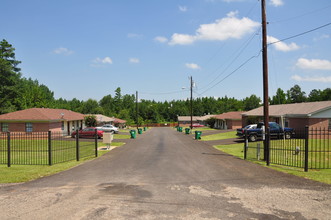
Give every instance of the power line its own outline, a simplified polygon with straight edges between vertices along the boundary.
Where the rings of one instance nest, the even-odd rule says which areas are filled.
[[[303,17],[310,14],[313,14],[320,11],[327,9],[331,7],[331,5],[327,5],[329,6],[326,6],[322,8],[317,9],[312,11],[307,12],[303,14],[288,18],[276,21],[270,21],[267,23],[280,23],[285,22],[296,19]]]
[[[303,32],[299,34],[297,34],[293,36],[282,39],[268,44],[269,45],[270,45],[280,42],[288,40],[294,38],[301,36],[306,34],[317,30],[325,27],[331,25],[331,22],[326,24],[313,29]]]
[[[230,76],[234,74],[236,72],[241,68],[244,66],[250,61],[255,58],[259,57],[260,53],[261,55],[262,50],[260,50],[258,54],[254,56],[253,56],[248,59],[238,67],[234,70],[219,81],[212,86],[205,90],[201,93],[200,92],[200,96],[216,86],[217,85],[222,82]]]
[[[233,59],[220,74],[215,77],[214,80],[213,80],[205,86],[200,89],[203,89],[207,87],[217,80],[220,76],[224,74],[230,67],[240,56],[249,45],[255,37],[256,36],[260,34],[261,28],[259,28],[243,45],[243,46],[238,52],[238,53]],[[223,64],[217,68],[214,72],[214,73],[219,69],[221,68]]]

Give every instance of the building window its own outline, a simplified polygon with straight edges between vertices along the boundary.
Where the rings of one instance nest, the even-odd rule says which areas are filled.
[[[32,123],[26,123],[26,132],[32,132],[33,130],[33,128]]]
[[[64,128],[64,121],[62,121],[61,125],[61,129],[63,132]]]
[[[328,128],[331,129],[331,117],[328,122]]]
[[[1,123],[1,131],[4,132],[8,132],[8,123]]]

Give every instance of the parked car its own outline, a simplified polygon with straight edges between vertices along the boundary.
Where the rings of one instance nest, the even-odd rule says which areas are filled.
[[[78,134],[80,138],[94,138],[95,136],[95,130],[97,129],[97,135],[99,139],[103,137],[103,135],[104,131],[98,129],[94,127],[88,127],[78,131]],[[75,130],[73,133],[72,131],[71,137],[74,138],[75,138],[77,134]]]
[[[293,128],[283,128],[278,124],[274,122],[269,122],[270,134],[270,138],[283,138],[289,139],[293,137],[295,133]],[[263,122],[259,123],[258,123],[256,128],[254,129],[247,129],[246,131],[248,140],[252,142],[256,141],[257,140],[262,139],[263,135],[262,126],[263,128],[264,124]],[[240,136],[244,138],[245,136],[245,132]],[[239,137],[238,133],[237,134]]]
[[[193,128],[199,127],[203,127],[205,126],[198,123],[195,123],[193,124],[192,125]]]
[[[99,130],[101,130],[105,132],[117,133],[119,132],[119,128],[116,127],[110,124],[106,124],[100,127],[95,127]]]
[[[245,127],[237,129],[237,131],[236,135],[239,137],[243,137],[245,133],[245,130],[254,129],[258,128],[257,127],[257,124],[252,124],[245,126]]]

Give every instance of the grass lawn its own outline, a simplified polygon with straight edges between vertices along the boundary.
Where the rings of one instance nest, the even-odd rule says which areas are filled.
[[[200,140],[205,141],[220,140],[234,138],[238,137],[236,135],[236,131],[229,131],[231,132],[220,133],[211,135],[202,136],[202,139]],[[203,133],[201,134],[203,135]]]
[[[266,167],[277,170],[281,172],[287,173],[298,176],[317,181],[326,183],[331,184],[331,169],[321,169],[319,170],[311,169],[307,172],[304,172],[302,168],[286,167],[287,166],[274,165],[266,166],[266,163],[261,161],[262,162],[255,161],[254,162]],[[230,145],[221,145],[213,146],[217,149],[235,156],[239,158],[243,159],[244,155],[243,150],[243,144],[234,144]]]
[[[130,139],[130,135],[116,134],[114,134],[114,139]]]
[[[48,176],[74,167],[87,161],[96,158],[93,156],[91,157],[81,158],[80,161],[75,161],[75,160],[67,162],[56,164],[51,166],[45,165],[13,165],[9,168],[5,165],[0,165],[0,183],[16,183],[30,181],[44,176]],[[121,142],[114,142],[110,145],[115,146],[121,146],[125,144]],[[110,151],[98,151],[98,156],[101,156]],[[97,146],[101,146],[104,144],[100,141]]]

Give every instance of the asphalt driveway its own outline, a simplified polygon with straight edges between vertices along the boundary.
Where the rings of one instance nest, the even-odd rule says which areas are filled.
[[[282,173],[241,160],[217,150],[203,142],[193,140],[191,135],[185,135],[169,128],[153,128],[121,147],[115,149],[99,158],[58,174],[33,181],[27,183],[0,187],[0,219],[191,219],[330,219],[331,213],[331,186]]]

